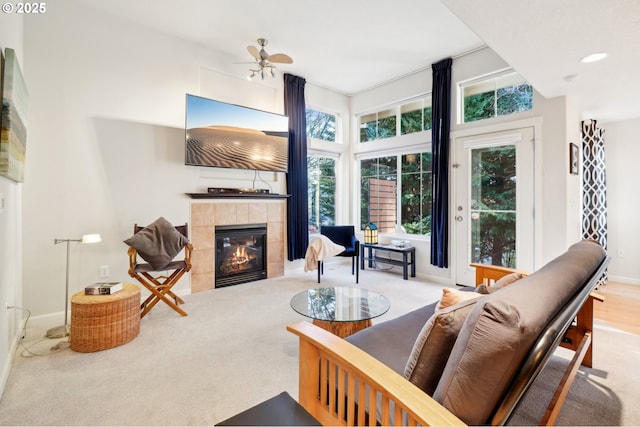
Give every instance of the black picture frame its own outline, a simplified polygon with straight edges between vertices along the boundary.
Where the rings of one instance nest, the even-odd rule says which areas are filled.
[[[569,143],[569,170],[570,174],[579,175],[579,149],[577,145],[573,143]]]

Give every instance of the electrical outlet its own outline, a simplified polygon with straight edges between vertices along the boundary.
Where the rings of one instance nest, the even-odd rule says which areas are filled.
[[[100,278],[105,278],[109,277],[109,266],[107,265],[102,265],[104,266],[100,266],[100,268],[99,272]]]

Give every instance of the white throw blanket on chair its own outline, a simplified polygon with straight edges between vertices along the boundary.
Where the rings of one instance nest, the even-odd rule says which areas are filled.
[[[305,272],[317,269],[319,260],[323,260],[336,255],[346,250],[345,247],[337,244],[324,235],[319,235],[311,239],[305,255],[305,266],[304,270]]]

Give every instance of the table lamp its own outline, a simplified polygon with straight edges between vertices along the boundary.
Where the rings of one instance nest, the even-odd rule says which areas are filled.
[[[68,302],[69,298],[68,294],[69,286],[69,264],[70,244],[71,242],[84,243],[96,243],[101,241],[101,237],[100,234],[84,234],[81,239],[54,239],[54,244],[66,243],[66,271],[65,294],[64,319],[64,325],[55,327],[50,329],[46,332],[46,337],[51,338],[62,338],[69,335],[68,314]]]
[[[377,226],[373,223],[370,223],[365,226],[364,231],[364,243],[367,244],[378,244],[378,230]]]

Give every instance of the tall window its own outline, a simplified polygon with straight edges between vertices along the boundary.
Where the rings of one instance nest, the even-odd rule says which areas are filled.
[[[511,71],[472,81],[461,83],[460,87],[463,123],[512,114],[523,111],[527,111],[533,109],[533,88],[518,73]]]
[[[318,231],[322,225],[335,225],[335,204],[336,182],[335,169],[336,171],[336,161],[332,158],[311,155],[307,157],[308,167],[308,204],[309,232],[313,233]]]
[[[398,156],[391,156],[362,160],[360,164],[361,178],[361,228],[371,222],[376,224],[381,232],[394,232],[399,231],[411,234],[430,234],[431,200],[431,153],[415,153]]]
[[[317,233],[322,225],[334,225],[336,218],[336,163],[342,149],[338,144],[335,149],[322,147],[323,143],[341,143],[338,131],[338,115],[307,108],[306,112],[307,134],[311,149],[307,158],[308,166],[308,228],[310,233]],[[313,152],[314,147],[333,154],[318,154],[319,149]]]

